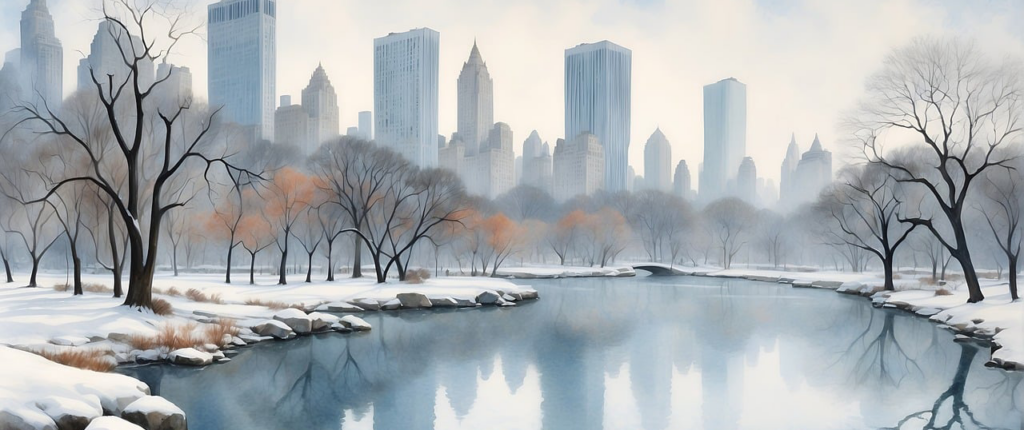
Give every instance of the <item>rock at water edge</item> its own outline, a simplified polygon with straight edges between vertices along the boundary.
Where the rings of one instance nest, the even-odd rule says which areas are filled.
[[[418,309],[416,308],[428,308],[432,307],[432,303],[425,295],[418,293],[399,293],[396,298],[400,301],[402,308]]]
[[[129,405],[121,414],[121,418],[146,429],[153,430],[187,430],[186,418],[184,412],[174,404],[159,396],[145,396]]]
[[[286,323],[296,334],[309,334],[312,330],[312,319],[304,312],[300,310],[292,308],[289,308],[281,311],[274,315],[273,319]]]

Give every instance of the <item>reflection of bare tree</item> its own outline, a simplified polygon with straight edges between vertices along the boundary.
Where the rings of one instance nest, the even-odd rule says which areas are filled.
[[[916,357],[912,357],[901,345],[895,331],[896,313],[885,311],[879,329],[876,317],[880,312],[864,307],[858,307],[853,317],[861,321],[866,313],[867,319],[860,331],[849,341],[848,346],[837,354],[834,361],[827,367],[832,368],[845,363],[851,363],[851,357],[856,357],[850,370],[850,378],[859,383],[863,383],[873,379],[886,385],[899,387],[903,380],[914,371],[923,378],[924,372],[917,362]],[[850,313],[834,320],[831,329],[837,330],[839,324],[849,324]],[[936,338],[933,334],[932,347],[936,345]]]
[[[908,415],[897,423],[895,427],[887,428],[892,430],[916,427],[920,421],[927,420],[921,428],[925,430],[962,429],[970,428],[985,429],[997,429],[997,427],[991,427],[979,422],[964,399],[964,393],[967,379],[971,366],[979,348],[966,344],[960,344],[961,353],[956,373],[948,389],[941,393],[935,401],[931,409],[917,412]],[[947,419],[947,413],[943,409],[948,402],[950,409]]]

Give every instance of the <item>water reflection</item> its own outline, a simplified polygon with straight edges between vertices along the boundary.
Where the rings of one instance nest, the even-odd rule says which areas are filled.
[[[972,345],[952,343],[950,335],[917,318],[897,312],[871,309],[859,299],[768,284],[708,279],[642,279],[533,281],[544,299],[515,308],[367,314],[374,331],[351,336],[329,335],[257,346],[225,364],[203,369],[155,366],[127,370],[184,408],[194,429],[427,429],[466,428],[579,429],[896,428],[1021,428],[1021,375],[983,368],[985,352]]]

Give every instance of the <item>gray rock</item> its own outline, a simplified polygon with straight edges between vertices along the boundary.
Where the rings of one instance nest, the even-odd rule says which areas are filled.
[[[368,311],[377,311],[381,310],[381,303],[375,300],[367,299],[357,299],[349,303]]]
[[[538,292],[534,290],[526,290],[519,293],[522,298],[521,300],[534,300],[539,298]]]
[[[63,397],[48,397],[40,401],[36,402],[36,406],[52,419],[59,429],[83,429],[94,419],[104,414],[99,405],[91,405],[81,400]]]
[[[156,396],[146,396],[129,405],[121,414],[121,418],[148,430],[187,430],[186,416],[182,410],[162,397]]]
[[[513,302],[517,299],[511,295],[507,293],[506,293],[502,295],[502,299],[508,302]]]
[[[353,315],[347,315],[339,319],[340,323],[356,331],[367,331],[371,329],[371,325],[366,322],[360,318]]]
[[[257,343],[264,341],[273,339],[273,336],[262,336],[254,334],[240,334],[239,339],[248,344],[252,344]]]
[[[131,341],[132,335],[124,333],[120,333],[112,332],[107,335],[107,338],[112,341],[120,343],[128,343]]]
[[[459,307],[476,307],[480,306],[480,304],[473,300],[469,299],[457,298],[459,299],[455,299]]]
[[[325,331],[330,329],[333,324],[339,320],[338,316],[316,312],[307,315],[312,319],[312,331]]]
[[[282,321],[274,320],[266,320],[252,327],[253,331],[260,336],[270,336],[279,339],[289,339],[295,336],[295,334],[291,327]],[[239,336],[244,340],[249,341],[245,336]]]
[[[0,427],[4,430],[58,430],[56,423],[48,416],[38,409],[32,408],[21,408],[17,409],[8,409],[0,410]]]
[[[211,364],[213,362],[214,358],[212,354],[198,350],[194,348],[185,348],[172,351],[169,355],[169,359],[173,364],[192,366],[203,366]]]
[[[385,302],[381,303],[380,308],[382,310],[396,310],[401,308],[401,304],[400,300],[396,298]]]
[[[246,346],[247,342],[237,336],[233,337],[232,338],[230,344],[237,347]]]
[[[144,430],[143,428],[114,416],[104,416],[93,420],[85,430]]]
[[[431,302],[432,307],[439,308],[454,308],[459,306],[459,303],[455,299],[448,297],[443,298],[435,299],[430,299],[430,304]]]
[[[312,319],[304,312],[300,310],[291,308],[280,311],[273,318],[286,324],[297,334],[309,334],[312,330]]]
[[[401,293],[396,296],[403,308],[417,309],[418,308],[429,308],[433,306],[429,298],[422,294],[418,293]]]
[[[131,354],[135,356],[135,362],[142,364],[156,362],[161,361],[163,358],[161,352],[158,350],[152,349],[150,350],[140,351],[136,354],[134,350]]]
[[[486,291],[479,294],[476,298],[476,302],[481,304],[488,305],[498,304],[502,299],[500,295],[494,292],[490,291]]]

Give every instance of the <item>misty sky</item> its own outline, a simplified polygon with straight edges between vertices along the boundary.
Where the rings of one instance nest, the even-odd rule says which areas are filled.
[[[508,123],[514,131],[516,153],[532,129],[552,143],[563,134],[563,50],[583,42],[610,40],[633,50],[633,108],[630,164],[643,174],[643,144],[658,125],[673,144],[673,163],[686,158],[694,175],[703,152],[701,86],[732,75],[748,85],[748,154],[755,158],[759,175],[778,181],[780,163],[792,131],[804,151],[817,131],[827,149],[840,149],[839,120],[862,93],[865,78],[878,69],[884,54],[917,36],[961,34],[997,56],[1024,55],[1024,0],[870,0],[844,1],[794,0],[338,0],[278,0],[278,93],[298,96],[318,62],[322,62],[338,92],[342,129],[355,124],[357,111],[372,109],[372,38],[425,25],[441,32],[440,131],[447,136],[456,129],[456,78],[476,37],[495,84],[495,120]],[[76,69],[96,30],[98,0],[48,0],[65,50],[65,92],[75,89]],[[204,40],[191,39],[171,61],[192,68],[197,94],[206,95],[206,49]],[[7,51],[18,46],[18,19],[28,0],[1,0],[0,5],[0,50]],[[185,0],[201,23],[210,0]]]

